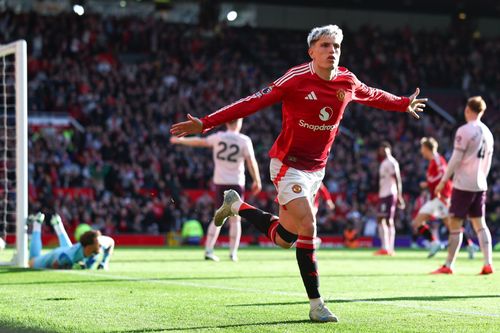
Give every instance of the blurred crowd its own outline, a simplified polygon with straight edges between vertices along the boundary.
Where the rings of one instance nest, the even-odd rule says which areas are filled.
[[[305,31],[286,31],[218,26],[210,32],[194,26],[169,24],[157,19],[143,19],[134,17],[106,18],[91,14],[78,17],[72,14],[49,16],[3,12],[0,16],[0,43],[22,38],[29,42],[29,112],[66,112],[83,126],[83,131],[70,127],[30,127],[29,157],[30,211],[57,211],[69,227],[85,222],[93,225],[106,233],[159,233],[180,229],[183,221],[195,218],[207,225],[213,212],[213,200],[207,194],[193,201],[186,194],[186,189],[213,189],[211,179],[213,168],[210,151],[169,145],[169,129],[172,123],[183,120],[187,113],[200,117],[264,87],[292,66],[308,61]],[[450,158],[454,130],[464,122],[462,112],[466,97],[481,93],[489,105],[484,121],[496,136],[496,152],[500,151],[500,38],[488,39],[457,31],[414,31],[408,28],[385,32],[375,27],[367,26],[353,32],[345,27],[340,64],[350,69],[365,83],[397,94],[410,95],[418,85],[425,94],[437,93],[455,102],[446,110],[458,121],[454,125],[430,109],[419,122],[408,116],[380,111],[355,104],[348,106],[342,124],[344,129],[335,141],[326,172],[325,183],[336,199],[336,211],[331,213],[322,205],[318,217],[320,233],[340,233],[349,220],[368,235],[373,231],[376,207],[369,194],[377,192],[379,163],[375,150],[381,140],[387,140],[393,144],[393,153],[400,164],[408,209],[398,212],[397,225],[399,232],[408,233],[413,203],[420,194],[419,182],[424,180],[427,163],[419,154],[419,138],[433,135],[440,143],[440,152]],[[276,105],[245,119],[242,132],[252,137],[266,195],[250,198],[250,202],[275,212],[273,187],[269,180],[267,152],[280,130],[281,120],[280,106]],[[488,211],[490,224],[498,235],[500,215],[500,154],[495,154],[490,180]],[[57,188],[90,188],[92,195],[70,192],[57,192]]]

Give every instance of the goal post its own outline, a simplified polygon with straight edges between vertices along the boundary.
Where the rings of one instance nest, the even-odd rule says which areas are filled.
[[[28,240],[26,223],[28,212],[28,128],[27,105],[27,46],[26,41],[20,40],[4,45],[0,45],[0,176],[0,235],[7,243],[4,256],[0,256],[0,265],[11,265],[21,267],[28,267]]]

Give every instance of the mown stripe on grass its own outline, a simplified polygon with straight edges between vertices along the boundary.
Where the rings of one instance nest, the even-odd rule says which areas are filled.
[[[103,277],[116,280],[138,282],[155,283],[180,286],[233,291],[251,293],[274,295],[297,297],[305,297],[305,293],[281,291],[266,290],[232,287],[223,285],[219,285],[173,280],[163,280],[138,277],[132,277],[121,275],[117,276],[117,275],[87,271],[67,270],[53,270],[53,272],[72,274],[84,276]],[[500,318],[500,314],[494,313],[487,313],[475,311],[465,311],[438,307],[424,306],[405,303],[398,303],[394,302],[356,299],[338,299],[326,297],[326,299],[334,299],[341,302],[360,303],[365,303],[383,305],[404,308],[433,311],[455,314],[475,316],[492,317]]]

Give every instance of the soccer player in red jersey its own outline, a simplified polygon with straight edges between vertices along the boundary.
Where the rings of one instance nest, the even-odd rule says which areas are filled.
[[[330,193],[327,187],[322,183],[321,183],[316,195],[315,194],[314,199],[313,214],[316,215],[318,211],[320,202],[320,199],[324,201],[330,211],[332,211],[335,209],[335,205],[333,201]]]
[[[234,215],[241,215],[280,247],[289,248],[296,242],[296,258],[305,288],[310,301],[309,318],[314,321],[338,321],[337,317],[326,307],[319,293],[319,277],[314,240],[316,236],[316,221],[313,211],[313,198],[319,187],[324,176],[326,162],[346,106],[352,101],[376,108],[399,112],[408,112],[417,119],[425,106],[426,99],[418,99],[419,88],[409,97],[399,97],[378,89],[367,86],[346,68],[338,66],[341,53],[342,31],[337,25],[329,25],[312,29],[307,38],[309,48],[308,53],[312,61],[292,68],[267,87],[256,93],[240,100],[200,119],[194,117],[188,114],[188,120],[172,125],[171,135],[183,136],[205,132],[234,119],[246,117],[266,107],[282,101],[282,130],[270,151],[271,162],[270,167],[271,178],[278,191],[278,201],[280,206],[279,217],[253,207],[242,201],[236,192],[230,190],[225,193],[224,204],[215,212],[214,223],[222,225],[227,217]]]
[[[421,147],[420,151],[422,156],[430,162],[426,173],[426,181],[421,183],[421,188],[428,188],[431,196],[430,200],[421,207],[417,215],[412,222],[413,228],[421,235],[430,242],[430,249],[428,257],[432,257],[438,252],[441,247],[440,241],[432,233],[426,222],[433,218],[443,219],[446,225],[448,225],[448,210],[450,202],[452,187],[452,183],[449,179],[441,192],[440,198],[436,196],[435,189],[446,171],[447,165],[445,158],[438,153],[438,143],[433,137],[425,137],[420,140]]]

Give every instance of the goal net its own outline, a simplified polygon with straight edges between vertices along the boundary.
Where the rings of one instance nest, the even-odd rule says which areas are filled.
[[[13,265],[26,268],[28,264],[27,233],[26,222],[28,209],[27,138],[27,47],[25,41],[18,41],[5,45],[0,45],[0,239],[0,265]]]

